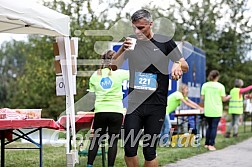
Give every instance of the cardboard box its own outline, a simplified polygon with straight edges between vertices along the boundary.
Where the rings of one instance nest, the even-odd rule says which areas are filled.
[[[55,59],[54,63],[55,71],[55,72],[57,75],[61,75],[62,73],[61,66],[60,57],[59,50],[57,42],[53,43],[53,48]],[[75,55],[76,53],[74,45],[74,41],[72,40],[70,41],[71,51],[71,56],[72,54],[71,58],[72,70],[72,74],[75,75],[77,74],[77,55]],[[64,52],[65,54],[65,51]]]
[[[54,42],[53,45],[54,55],[57,56],[59,55],[59,50],[57,42]],[[71,55],[75,55],[76,54],[74,44],[74,40],[71,40],[70,43],[71,51]]]
[[[59,60],[55,60],[54,62],[55,72],[57,75],[62,74],[62,72],[61,65]]]

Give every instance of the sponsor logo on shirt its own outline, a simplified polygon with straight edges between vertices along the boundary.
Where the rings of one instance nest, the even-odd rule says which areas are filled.
[[[100,87],[101,85],[102,89],[106,89],[104,90],[109,89],[111,88],[113,83],[111,79],[108,77],[104,77],[106,78],[102,78],[100,82]]]

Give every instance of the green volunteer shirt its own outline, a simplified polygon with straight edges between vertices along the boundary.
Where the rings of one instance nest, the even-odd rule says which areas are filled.
[[[222,115],[223,109],[222,96],[226,96],[225,91],[225,86],[221,84],[222,83],[209,81],[203,84],[201,92],[201,95],[204,95],[204,113],[206,117],[221,117]]]
[[[91,76],[89,84],[89,90],[90,92],[94,92],[96,96],[95,103],[95,112],[116,112],[123,113],[124,111],[122,100],[123,96],[122,87],[122,82],[125,80],[129,80],[129,71],[120,69],[115,71],[111,71],[111,76],[109,73],[110,70],[107,68],[101,70],[102,74],[103,75],[98,75],[96,70],[92,76]]]
[[[167,114],[172,112],[173,111],[179,106],[181,105],[181,99],[187,99],[187,97],[184,97],[182,93],[178,91],[177,91],[173,93],[168,96],[167,105],[166,112]]]

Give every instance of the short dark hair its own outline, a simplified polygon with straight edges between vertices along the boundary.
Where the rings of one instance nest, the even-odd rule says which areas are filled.
[[[141,9],[137,11],[131,16],[131,21],[134,22],[140,19],[144,19],[143,18],[147,20],[145,21],[151,22],[152,20],[152,18],[150,12],[144,9]]]
[[[216,79],[218,76],[219,78],[219,74],[220,75],[218,70],[214,70],[210,71],[210,72],[208,76],[208,80],[212,81]]]

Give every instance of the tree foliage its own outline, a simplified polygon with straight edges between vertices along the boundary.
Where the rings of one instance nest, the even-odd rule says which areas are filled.
[[[248,21],[252,18],[246,16],[247,6],[247,1],[233,1],[229,0],[215,1],[208,0],[201,2],[192,3],[190,0],[184,1],[177,0],[177,3],[180,5],[179,10],[180,16],[183,21],[181,25],[178,24],[176,31],[180,32],[180,36],[184,35],[189,42],[201,48],[206,51],[207,67],[207,75],[211,70],[216,69],[221,72],[221,76],[220,80],[226,87],[228,92],[233,86],[234,79],[239,78],[243,79],[246,85],[251,84],[251,76],[248,75],[246,71],[251,67],[245,65],[252,62],[247,58],[247,54],[251,49],[251,39],[250,34],[252,30],[251,25]]]
[[[12,92],[12,87],[11,83],[15,82],[17,79],[17,77],[24,74],[24,69],[26,57],[26,53],[29,52],[29,48],[26,43],[13,40],[14,41],[3,43],[0,50],[0,74],[1,72],[0,78],[1,82],[0,87],[0,107],[8,106],[9,105],[9,101],[8,97]]]

